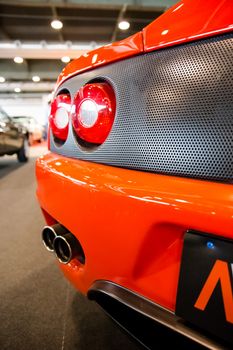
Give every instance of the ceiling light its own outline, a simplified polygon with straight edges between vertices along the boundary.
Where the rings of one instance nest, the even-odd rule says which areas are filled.
[[[33,82],[39,82],[40,81],[40,77],[38,76],[33,76],[32,78]]]
[[[118,23],[118,28],[122,30],[126,30],[129,29],[130,25],[131,24],[127,21],[122,21]]]
[[[24,59],[21,57],[17,56],[15,57],[14,58],[14,62],[19,64],[23,63]]]
[[[4,83],[5,82],[5,78],[1,76],[0,77],[0,83]]]
[[[51,27],[56,30],[60,30],[63,26],[63,24],[60,20],[56,19],[51,22]]]
[[[70,61],[70,57],[68,56],[63,56],[61,59],[62,62],[65,63],[69,63]]]
[[[17,87],[13,90],[17,93],[20,93],[21,92],[21,88]]]

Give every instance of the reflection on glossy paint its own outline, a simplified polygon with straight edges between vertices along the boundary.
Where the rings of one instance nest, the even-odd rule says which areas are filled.
[[[98,54],[94,54],[92,58],[92,64],[96,63],[98,56]]]
[[[163,205],[167,205],[167,206],[171,205],[170,203],[159,200],[156,199],[159,197],[150,197],[148,196],[140,197],[129,195],[129,198],[131,198],[146,202],[150,202],[159,204]]]
[[[143,46],[142,33],[140,32],[135,34],[130,37],[123,40],[94,50],[86,54],[84,54],[77,59],[73,61],[65,67],[62,73],[59,77],[57,83],[57,87],[66,79],[71,76],[88,70],[93,67],[106,64],[118,60],[138,54],[143,52]]]
[[[166,35],[169,31],[167,28],[165,31],[164,29],[161,33],[161,35]]]
[[[184,3],[183,3],[179,5],[171,12],[176,12],[178,10],[182,7],[183,7]]]
[[[176,202],[185,203],[190,203],[188,201],[180,199],[175,199]]]
[[[44,162],[43,161],[42,159],[41,162],[42,164],[45,163],[45,166],[50,169],[51,172],[65,179],[70,181],[75,184],[81,186],[89,187],[92,192],[94,188],[95,192],[97,190],[97,186],[91,181],[91,177],[86,175],[81,179],[78,179],[73,177],[65,172],[66,168],[65,169],[64,164],[70,163],[66,160],[65,160],[62,162],[57,161],[50,163],[52,164]],[[55,167],[56,164],[56,167],[59,167],[59,169],[58,171]],[[77,165],[77,168],[81,168],[83,167],[78,167]],[[61,170],[60,167],[64,167]]]

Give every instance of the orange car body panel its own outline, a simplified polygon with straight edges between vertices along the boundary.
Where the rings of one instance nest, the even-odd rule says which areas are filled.
[[[172,7],[140,32],[130,37],[118,42],[110,44],[92,51],[79,57],[78,59],[74,60],[64,68],[58,79],[56,88],[62,84],[66,79],[93,68],[101,66],[142,53],[200,39],[206,37],[228,32],[233,30],[233,0],[183,0]]]
[[[104,46],[100,48],[91,51],[79,57],[78,59],[74,60],[68,65],[64,68],[62,72],[58,78],[57,84],[58,86],[68,78],[81,72],[89,70],[96,67],[104,65],[139,54],[143,52],[143,44],[142,33],[140,32],[128,38],[118,42]]]
[[[149,25],[143,30],[144,46],[145,51],[149,51],[154,50],[203,38],[228,32],[233,30],[233,0],[183,0],[169,9],[169,10]]]
[[[110,280],[136,292],[173,311],[175,307],[178,279],[184,233],[189,229],[207,232],[224,237],[233,238],[233,196],[232,185],[147,173],[76,160],[50,153],[39,158],[37,162],[37,171],[38,185],[37,194],[41,206],[46,213],[47,222],[51,224],[50,216],[68,228],[78,239],[82,245],[86,256],[86,265],[80,265],[76,259],[61,268],[66,276],[74,285],[85,294],[95,280]]]

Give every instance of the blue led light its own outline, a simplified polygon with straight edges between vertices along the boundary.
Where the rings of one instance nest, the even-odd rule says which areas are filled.
[[[215,247],[214,243],[210,241],[208,241],[207,244],[207,248],[212,249],[216,248]]]

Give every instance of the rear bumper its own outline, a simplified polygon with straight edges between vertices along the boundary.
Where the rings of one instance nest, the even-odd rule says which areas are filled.
[[[49,214],[52,218],[66,227],[78,238],[83,248],[86,258],[86,264],[82,266],[74,260],[69,264],[61,267],[67,278],[83,293],[87,293],[93,283],[97,280],[111,281],[137,293],[174,312],[184,234],[189,229],[211,233],[221,236],[232,238],[233,226],[232,208],[233,204],[232,185],[228,185],[140,172],[71,159],[51,153],[38,159],[36,169],[38,182],[37,195],[42,209]]]
[[[225,344],[224,344],[217,339],[212,339],[207,337],[196,328],[194,328],[189,324],[169,311],[142,297],[126,289],[111,282],[105,281],[96,281],[91,287],[88,293],[89,299],[96,301],[104,310],[108,314],[124,329],[140,342],[145,345],[146,348],[153,349],[155,344],[159,344],[158,333],[163,333],[163,326],[165,326],[171,330],[169,334],[169,345],[172,341],[179,346],[179,338],[173,338],[174,333],[184,336],[190,341],[185,340],[182,336],[182,349],[186,349],[193,348],[192,341],[200,344],[205,348],[217,350],[225,350],[230,348]]]

